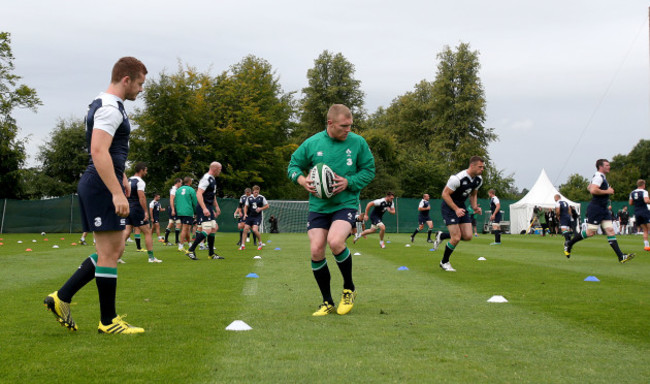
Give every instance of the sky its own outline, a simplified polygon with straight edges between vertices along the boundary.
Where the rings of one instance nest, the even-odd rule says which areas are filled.
[[[14,110],[22,138],[29,136],[27,147],[28,167],[38,165],[36,155],[60,119],[82,118],[90,101],[108,86],[112,65],[121,56],[134,56],[146,63],[150,78],[177,71],[180,62],[216,76],[249,54],[267,60],[273,67],[285,92],[300,92],[307,84],[306,73],[324,50],[343,54],[356,68],[355,76],[365,94],[365,108],[370,114],[411,90],[422,80],[435,81],[438,54],[445,48],[469,42],[471,49],[479,52],[480,74],[487,102],[485,127],[493,128],[499,139],[489,145],[490,162],[506,176],[513,176],[516,187],[530,189],[544,168],[555,186],[565,183],[573,173],[591,179],[597,159],[626,154],[650,133],[650,64],[648,15],[650,0],[547,0],[542,3],[516,0],[480,0],[326,1],[250,0],[229,2],[200,0],[171,1],[117,0],[106,2],[32,0],[28,1],[4,1],[0,15],[0,31],[10,32],[16,75],[22,76],[21,82],[35,89],[43,103],[36,111]],[[126,102],[127,111],[142,105],[141,101]]]

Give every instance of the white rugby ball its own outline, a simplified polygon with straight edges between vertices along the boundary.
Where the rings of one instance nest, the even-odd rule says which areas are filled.
[[[310,177],[316,190],[315,197],[322,198],[326,199],[332,197],[334,188],[334,173],[329,166],[323,163],[317,163],[310,171]]]

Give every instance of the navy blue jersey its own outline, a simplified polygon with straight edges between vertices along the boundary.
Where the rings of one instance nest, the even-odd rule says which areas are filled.
[[[634,211],[635,215],[648,211],[648,208],[645,199],[648,195],[648,191],[644,189],[636,189],[630,193],[629,198],[632,202],[634,207]]]
[[[495,196],[490,198],[490,210],[493,212],[495,212],[497,208],[497,204],[501,203],[500,202],[498,198],[498,197]]]
[[[255,211],[257,208],[261,208],[267,205],[268,203],[264,196],[260,195],[255,196],[250,194],[246,201],[246,205],[248,206],[247,215],[249,218],[253,217],[260,217],[263,213]]]
[[[446,186],[453,191],[450,195],[454,203],[460,208],[465,208],[465,202],[472,192],[479,189],[482,184],[482,179],[480,175],[478,175],[473,178],[470,177],[466,170],[463,171],[451,176],[448,181]],[[443,199],[442,205],[447,205]]]
[[[389,202],[384,198],[380,198],[382,199],[377,199],[373,201],[374,207],[370,215],[370,219],[374,218],[379,220],[380,222],[383,217],[384,213],[388,210],[393,207],[393,201]]]
[[[556,207],[560,207],[560,219],[564,217],[566,217],[570,219],[570,212],[569,205],[566,201],[560,200],[559,199],[556,203]]]
[[[430,216],[430,209],[426,210],[419,210],[418,208],[418,213],[421,218],[429,218]],[[430,207],[430,203],[428,200],[422,199],[420,202],[418,207],[421,208],[428,208]]]
[[[238,206],[242,212],[243,212],[245,204],[248,197],[249,196],[245,194],[241,196],[239,200]]]
[[[596,172],[591,180],[590,184],[598,185],[600,190],[605,190],[609,189],[609,185],[606,178],[604,174],[600,172]],[[607,209],[609,201],[609,195],[592,195],[591,203],[605,209]]]
[[[131,127],[122,100],[117,96],[106,93],[101,93],[90,105],[85,119],[86,131],[86,138],[89,154],[90,153],[92,133],[94,129],[100,129],[109,133],[113,138],[109,151],[116,174],[121,183],[129,150],[129,138]],[[96,173],[96,171],[91,155],[87,170]]]
[[[203,200],[206,206],[213,206],[214,204],[217,188],[216,184],[216,180],[213,176],[208,173],[206,173],[201,179],[198,185],[198,189],[203,189]]]
[[[137,176],[134,176],[128,179],[128,183],[129,181],[131,191],[129,196],[127,198],[131,207],[141,207],[137,190],[143,191],[144,193],[145,187],[145,182],[141,178]]]
[[[149,206],[149,207],[152,211],[152,219],[156,221],[159,220],[159,215],[161,207],[160,201],[152,200]]]

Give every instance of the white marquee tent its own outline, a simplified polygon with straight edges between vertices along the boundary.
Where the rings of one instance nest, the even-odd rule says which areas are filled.
[[[527,229],[533,214],[534,208],[537,206],[544,208],[555,208],[556,204],[554,196],[559,193],[562,200],[567,202],[576,209],[579,214],[581,205],[572,201],[561,195],[553,185],[547,175],[543,168],[538,178],[531,190],[519,201],[510,205],[510,214],[511,228],[510,233],[514,234],[518,234],[522,231]]]

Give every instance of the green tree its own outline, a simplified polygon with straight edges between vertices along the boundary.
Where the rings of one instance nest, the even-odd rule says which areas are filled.
[[[559,190],[560,193],[567,198],[576,202],[581,201],[587,201],[591,200],[591,195],[587,189],[589,182],[586,178],[578,174],[572,174],[569,178],[565,184],[560,185]]]
[[[70,119],[66,120],[60,119],[51,134],[47,144],[39,147],[38,159],[41,163],[38,181],[40,191],[43,196],[55,197],[75,193],[81,176],[88,165],[89,159],[85,125],[83,119]]]
[[[304,96],[301,101],[300,124],[293,136],[297,142],[301,142],[310,136],[326,128],[327,112],[332,104],[343,104],[350,108],[355,120],[355,124],[363,119],[365,113],[363,109],[365,93],[360,89],[361,81],[354,79],[355,67],[340,53],[334,54],[326,49],[314,62],[314,67],[307,71],[308,86],[302,89]]]
[[[214,154],[210,154],[212,148],[205,138],[208,132],[216,127],[210,103],[214,79],[206,73],[199,73],[196,69],[189,66],[185,68],[179,63],[177,72],[173,74],[161,73],[158,78],[148,78],[143,95],[145,107],[134,114],[132,119],[137,125],[131,136],[131,147],[128,159],[133,162],[142,161],[148,164],[148,190],[153,191],[167,191],[175,178],[187,176],[200,177],[205,167],[198,167],[216,159]]]
[[[478,51],[471,51],[469,44],[461,43],[454,52],[447,45],[437,57],[439,61],[436,79],[432,82],[431,99],[432,124],[437,128],[435,133],[436,139],[443,143],[449,157],[449,164],[452,169],[461,169],[467,166],[469,159],[472,155],[479,155],[489,161],[488,148],[489,143],[497,139],[493,129],[484,126],[486,102],[484,91],[479,75],[480,63],[478,57]]]
[[[626,201],[629,192],[636,188],[636,183],[638,179],[643,179],[647,180],[650,176],[650,140],[640,140],[630,152],[629,154],[625,155],[620,154],[615,156],[610,162],[611,168],[608,180],[616,192],[612,199],[618,201]]]
[[[21,198],[24,187],[20,170],[24,164],[26,158],[25,149],[26,139],[18,139],[18,133],[19,129],[14,118],[12,117],[12,113],[15,108],[28,108],[35,111],[42,103],[38,97],[35,90],[23,84],[17,84],[22,78],[14,73],[14,57],[12,53],[10,34],[6,32],[0,32],[0,198]]]
[[[297,147],[289,142],[289,135],[294,126],[291,121],[295,111],[292,93],[283,93],[277,76],[267,61],[251,55],[231,67],[229,72],[224,72],[218,77],[212,94],[215,118],[218,123],[217,129],[209,132],[207,139],[216,146],[216,153],[226,162],[222,176],[225,191],[234,196],[239,196],[245,188],[258,183],[267,197],[283,197],[283,189],[290,183],[286,176],[286,167],[292,153]]]
[[[514,184],[514,179],[513,175],[504,176],[502,171],[488,164],[483,174],[483,185],[479,191],[480,198],[488,198],[488,189],[495,189],[497,196],[501,199],[517,200],[525,195],[520,194]]]
[[[471,156],[478,155],[485,158],[489,167],[488,144],[496,139],[493,129],[484,127],[486,102],[482,85],[478,73],[480,66],[478,59],[478,52],[471,51],[468,44],[460,44],[453,52],[448,46],[438,55],[439,63],[435,80],[431,82],[423,80],[416,84],[413,90],[396,98],[386,110],[381,109],[369,117],[368,124],[373,129],[381,129],[394,134],[398,141],[397,147],[399,162],[398,172],[405,197],[419,197],[424,190],[433,196],[440,196],[450,174],[458,172],[467,167]],[[489,182],[507,194],[516,193],[513,177],[503,177],[501,172],[494,170],[490,173]]]
[[[148,182],[153,190],[163,191],[169,188],[173,178],[188,175],[199,177],[208,169],[209,163],[216,160],[222,163],[223,171],[218,180],[220,194],[239,196],[244,188],[258,183],[264,190],[265,197],[281,196],[280,190],[289,183],[285,176],[286,165],[295,145],[289,144],[288,137],[292,127],[291,118],[294,113],[292,94],[283,92],[271,66],[267,61],[249,55],[216,77],[197,72],[194,68],[180,66],[174,75],[161,74],[159,78],[148,81],[144,92],[145,108],[133,117],[139,128],[134,130],[130,160],[147,162],[149,171]]]

